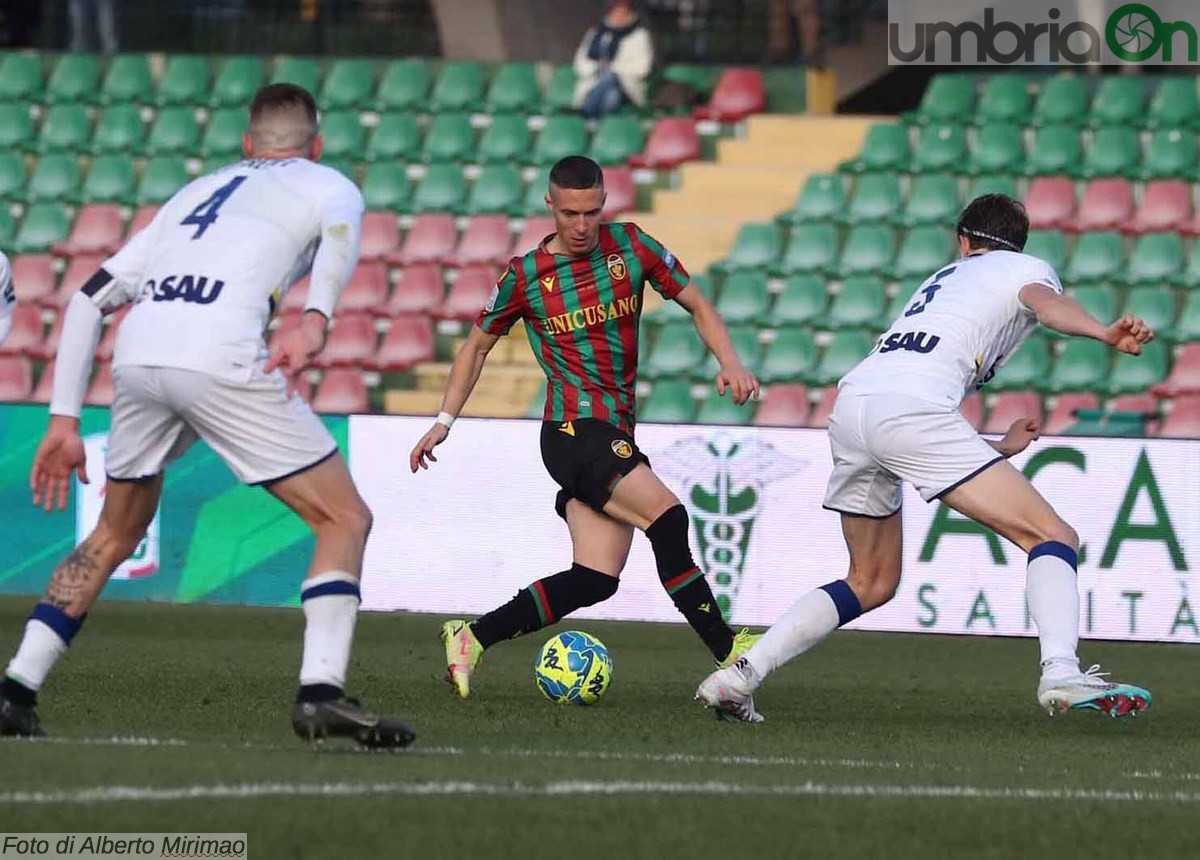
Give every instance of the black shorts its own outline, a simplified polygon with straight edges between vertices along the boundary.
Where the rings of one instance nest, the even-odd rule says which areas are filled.
[[[593,418],[583,418],[568,422],[544,422],[541,433],[541,450],[543,461],[549,474],[562,489],[557,495],[555,509],[564,520],[568,499],[575,498],[597,511],[602,511],[618,481],[642,463],[650,464],[648,458],[638,448],[632,436],[609,422]]]

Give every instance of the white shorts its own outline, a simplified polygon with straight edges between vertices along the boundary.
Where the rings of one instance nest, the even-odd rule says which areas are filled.
[[[830,419],[828,432],[834,464],[823,507],[845,514],[881,518],[894,514],[901,508],[902,482],[912,483],[926,502],[933,501],[1003,459],[957,410],[946,409],[908,396],[893,394],[853,394],[845,391],[838,396]]]
[[[113,480],[135,480],[156,475],[185,452],[198,438],[206,442],[244,484],[272,483],[320,463],[337,452],[337,443],[319,418],[299,395],[287,396],[285,383],[280,373],[267,375],[256,369],[248,382],[235,382],[198,371],[174,367],[120,366],[113,370],[114,395],[105,471]]]

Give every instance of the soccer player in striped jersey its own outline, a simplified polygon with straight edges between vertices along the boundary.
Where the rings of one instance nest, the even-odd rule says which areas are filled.
[[[490,350],[517,320],[523,320],[537,359],[549,380],[540,442],[546,470],[560,487],[555,508],[568,525],[573,545],[572,567],[531,584],[504,605],[470,623],[460,620],[446,622],[442,631],[450,682],[460,698],[468,697],[470,678],[484,650],[495,643],[544,628],[574,611],[614,596],[637,527],[650,540],[662,586],[721,666],[732,663],[756,638],[744,630],[736,634],[727,624],[702,572],[694,562],[688,541],[689,518],[678,498],[658,479],[634,439],[639,320],[646,281],[666,300],[676,300],[690,312],[699,335],[721,363],[715,387],[741,405],[758,395],[759,383],[742,363],[717,312],[699,290],[690,285],[688,272],[668,250],[632,223],[602,223],[605,194],[601,168],[587,157],[571,156],[561,160],[551,170],[547,203],[555,218],[556,231],[531,252],[510,262],[454,362],[437,421],[412,450],[409,464],[414,472],[435,460],[433,449],[447,439],[452,423],[468,399]]]

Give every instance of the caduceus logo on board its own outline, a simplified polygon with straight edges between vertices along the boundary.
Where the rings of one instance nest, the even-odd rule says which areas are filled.
[[[805,460],[785,454],[774,446],[750,435],[736,439],[725,433],[684,437],[663,450],[649,455],[656,471],[675,482],[694,522],[701,556],[700,565],[707,575],[722,612],[729,618],[742,582],[751,533],[762,509],[763,491],[767,485],[796,473],[807,465]]]

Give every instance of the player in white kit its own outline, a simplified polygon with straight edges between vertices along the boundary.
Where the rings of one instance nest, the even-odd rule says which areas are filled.
[[[306,623],[300,685],[291,717],[296,734],[313,740],[342,735],[369,747],[405,747],[415,736],[401,721],[380,718],[342,693],[358,606],[362,558],[372,519],[329,432],[288,381],[323,348],[327,326],[340,294],[357,264],[363,204],[359,190],[337,171],[316,163],[322,147],[314,99],[304,88],[277,83],[260,89],[251,107],[243,161],[192,181],[163,206],[151,223],[108,260],[69,303],[58,354],[48,430],[36,454],[31,477],[35,505],[64,508],[73,472],[86,482],[84,449],[79,432],[80,409],[103,314],[133,303],[118,335],[113,362],[114,397],[106,462],[107,481],[104,504],[95,530],[55,569],[46,593],[29,618],[23,640],[0,685],[0,734],[40,735],[35,693],[70,642],[114,569],[136,549],[157,509],[165,469],[198,439],[204,440],[245,483],[263,486],[307,522],[316,535],[316,548],[301,593]],[[300,326],[277,337],[268,353],[263,334],[286,289],[311,269],[311,284]]]
[[[1107,681],[1096,666],[1081,672],[1078,657],[1079,600],[1076,579],[1079,537],[1007,458],[1023,451],[1039,432],[1036,420],[1019,419],[998,443],[984,440],[958,410],[965,395],[987,383],[1039,323],[1065,334],[1094,338],[1133,356],[1154,336],[1143,321],[1128,314],[1110,325],[1099,322],[1074,300],[1065,296],[1054,269],[1043,260],[1021,253],[1029,231],[1023,205],[1002,195],[986,195],[971,202],[962,213],[956,228],[961,258],[927,279],[870,354],[842,379],[828,430],[834,465],[823,507],[840,513],[850,559],[849,575],[804,595],[735,665],[711,674],[699,687],[696,697],[723,717],[760,722],[751,695],[770,673],[861,614],[889,602],[898,587],[902,562],[901,483],[912,483],[926,502],[937,500],[997,532],[1028,553],[1026,601],[1041,642],[1041,674],[1036,700],[1052,713],[1073,708],[1134,715],[1151,704],[1150,692],[1132,685]]]
[[[16,306],[16,298],[10,263],[8,259],[4,254],[0,252],[0,344],[2,344],[11,330],[13,313]]]

